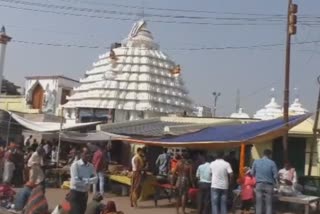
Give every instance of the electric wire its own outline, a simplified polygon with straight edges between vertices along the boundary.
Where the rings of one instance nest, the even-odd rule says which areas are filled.
[[[94,12],[94,14],[99,13],[117,15],[136,16],[136,14],[131,12],[124,12],[118,11],[84,8],[79,8],[71,6],[56,5],[39,3],[22,1],[18,0],[0,0],[0,2],[15,4],[11,5],[1,4],[0,7],[30,11],[63,15],[94,18],[114,20],[131,21],[137,19],[133,17],[120,17],[102,16],[89,14],[85,14],[82,12]],[[187,21],[164,20],[157,20],[151,19],[147,21],[151,21],[150,22],[178,24],[188,24],[201,25],[224,26],[240,26],[245,25],[260,26],[264,26],[285,25],[284,21],[280,20],[274,20],[270,19],[260,20],[256,18],[249,18],[219,17],[215,17],[216,20],[223,21],[230,21],[228,22],[217,23],[207,22],[196,22],[187,20]],[[154,15],[150,14],[150,16],[153,16],[165,18],[181,18],[196,19],[200,17],[179,16],[161,15],[160,14]],[[303,21],[298,24],[319,25],[318,22],[307,22]],[[38,7],[49,9],[59,9],[60,11],[44,10],[33,8]],[[70,13],[61,11],[62,10],[74,11],[82,13]],[[30,6],[26,7],[13,6],[15,5],[19,5]],[[249,21],[260,21],[255,23]]]
[[[0,7],[29,11],[47,13],[62,15],[76,16],[81,17],[97,18],[101,19],[118,20],[127,21],[138,20],[134,17],[120,17],[104,16],[96,15],[99,11],[102,13],[106,13],[106,11],[95,9],[82,8],[78,8],[67,6],[63,6],[46,4],[26,2],[17,0],[0,0],[0,2],[13,3],[13,5],[1,4]],[[246,20],[242,20],[238,18],[218,18],[219,21],[223,20],[224,21],[230,21],[228,22],[219,23],[205,22],[183,21],[178,21],[167,19],[168,20],[149,19],[148,21],[152,22],[161,23],[168,23],[175,24],[173,23],[182,24],[189,24],[202,25],[225,26],[232,25],[230,26],[252,25],[256,26],[267,25],[284,25],[281,22],[277,23],[271,23],[266,20],[260,20],[263,22],[255,23],[251,23]],[[133,13],[127,13],[115,11],[108,11],[113,15],[122,15],[137,16]],[[32,5],[40,7],[48,9],[60,9],[60,11],[38,9],[34,7],[28,7],[28,6]],[[73,13],[61,11],[62,10],[74,11],[82,13]],[[94,14],[85,14],[82,12],[94,12]],[[26,6],[26,7],[14,6],[20,4]],[[169,18],[165,14],[164,18]]]
[[[133,12],[127,12],[116,10],[97,9],[95,8],[78,7],[63,5],[50,4],[35,2],[31,2],[19,0],[1,0],[1,2],[24,5],[25,6],[29,6],[54,9],[67,10],[77,11],[81,12],[98,13],[107,14],[118,15],[137,16],[137,13]],[[214,17],[194,16],[180,15],[162,14],[158,14],[144,13],[143,15],[146,17],[158,17],[163,18],[184,19],[191,19],[198,20],[205,19],[226,20],[234,20],[255,21],[260,20],[279,21],[279,19],[275,19],[275,20],[269,18],[263,17]]]
[[[95,5],[99,5],[112,6],[126,8],[130,9],[134,8],[139,9],[153,10],[158,11],[166,11],[175,12],[192,13],[209,14],[238,15],[257,16],[274,17],[281,17],[285,18],[286,17],[282,14],[269,14],[253,13],[249,13],[229,12],[221,12],[217,11],[199,10],[183,9],[173,8],[153,7],[138,6],[136,5],[125,5],[117,3],[111,3],[91,1],[79,0],[58,0],[60,1],[72,3],[72,2],[79,3],[83,3],[91,5],[93,4]]]
[[[189,48],[163,48],[163,50],[170,51],[193,51],[212,50],[224,50],[233,49],[231,50],[240,49],[252,49],[270,47],[275,47],[284,46],[284,44],[280,43],[276,43],[272,44],[260,44],[244,46],[234,46],[214,47],[209,47]],[[61,47],[66,47],[71,48],[73,47],[78,48],[99,49],[97,48],[106,49],[110,49],[110,46],[102,46],[96,45],[90,46],[86,45],[74,44],[52,43],[38,42],[22,40],[15,40],[15,39],[11,42],[18,43],[32,45],[44,46]],[[316,44],[320,43],[320,40],[315,40],[313,41],[303,41],[292,43],[292,45],[301,45],[312,44]],[[126,47],[121,47],[124,48],[128,48]]]

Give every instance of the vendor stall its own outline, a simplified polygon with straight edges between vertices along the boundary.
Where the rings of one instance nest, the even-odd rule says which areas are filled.
[[[129,192],[129,190],[131,186],[131,182],[132,172],[129,171],[125,166],[121,165],[109,165],[108,176],[110,183],[111,187],[113,185],[120,185],[121,187],[122,194],[123,196],[127,196]],[[149,199],[150,197],[154,195],[155,191],[154,185],[156,182],[156,177],[150,173],[149,172],[145,172],[143,176],[142,187],[140,198],[139,200],[142,201]]]
[[[156,177],[150,174],[146,174],[142,185],[142,190],[139,201],[144,201],[148,199],[153,196],[154,196],[155,192],[155,188],[154,185],[156,182]],[[127,176],[123,175],[109,175],[109,179],[111,182],[115,182],[124,185],[125,188],[129,188],[131,185],[131,178]]]
[[[288,130],[302,122],[311,116],[311,114],[303,114],[305,115],[290,116],[288,124],[281,118],[265,121],[261,121],[235,125],[225,125],[218,127],[210,127],[194,132],[172,137],[166,137],[158,139],[139,139],[135,138],[119,139],[129,143],[142,144],[149,146],[160,146],[168,148],[173,147],[182,147],[196,149],[196,148],[209,149],[221,149],[241,147],[241,153],[240,166],[243,167],[245,162],[245,145],[250,144],[256,144],[263,143],[267,141],[281,136]]]

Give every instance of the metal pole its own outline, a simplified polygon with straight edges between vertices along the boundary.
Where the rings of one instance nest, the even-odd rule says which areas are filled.
[[[315,118],[313,129],[313,139],[310,146],[309,164],[308,171],[308,176],[311,176],[313,161],[313,157],[314,151],[313,153],[314,148],[317,143],[318,129],[319,114],[320,102],[320,88],[319,86],[319,90],[318,97],[317,106]],[[320,85],[320,76],[318,76],[317,80]]]
[[[9,113],[10,117],[9,118],[7,130],[7,135],[6,144],[6,148],[8,148],[9,143],[10,129],[12,117],[12,113],[10,111]]]
[[[60,154],[61,140],[61,136],[63,125],[64,120],[63,113],[64,108],[62,107],[61,111],[60,122],[60,127],[58,141],[57,157],[57,161],[56,166],[57,167],[59,166]]]
[[[285,74],[284,93],[283,112],[283,116],[284,120],[286,126],[284,135],[283,136],[283,154],[284,162],[288,161],[288,132],[289,128],[288,124],[289,120],[289,97],[290,77],[290,58],[291,40],[291,36],[289,31],[290,17],[290,7],[292,3],[292,0],[289,0],[288,3],[287,25],[286,46],[285,70]]]
[[[216,115],[217,102],[218,98],[221,94],[220,92],[214,92],[212,93],[214,97],[213,115],[214,118]]]
[[[214,118],[216,115],[216,107],[217,99],[217,95],[215,95],[214,98],[214,103],[213,116]]]

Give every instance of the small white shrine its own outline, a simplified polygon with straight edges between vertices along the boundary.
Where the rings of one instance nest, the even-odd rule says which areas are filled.
[[[289,114],[292,115],[298,115],[308,113],[308,110],[304,108],[303,107],[303,106],[300,101],[298,93],[298,89],[296,88],[294,89],[295,93],[295,98],[292,104],[290,105],[289,110]]]
[[[114,43],[108,52],[99,56],[99,60],[93,64],[93,68],[85,72],[85,78],[80,79],[80,86],[74,89],[74,94],[68,98],[68,103],[64,105],[66,119],[70,121],[78,121],[84,122],[97,120],[103,118],[109,121],[116,122],[141,119],[170,114],[182,113],[191,111],[191,100],[187,97],[188,92],[185,87],[180,73],[182,68],[178,65],[159,49],[159,45],[154,42],[151,32],[147,28],[147,24],[143,19],[134,24],[130,33],[126,39],[120,43]]]
[[[292,115],[298,115],[308,113],[308,110],[304,109],[306,108],[303,108],[301,103],[300,102],[299,98],[295,98],[293,103],[290,105],[289,110],[289,114]]]
[[[230,118],[234,118],[245,119],[247,119],[251,117],[246,113],[243,111],[243,108],[239,108],[238,111],[239,112],[232,113],[230,116]]]
[[[269,120],[277,118],[282,116],[283,112],[282,110],[282,106],[277,103],[275,96],[275,90],[273,87],[271,90],[271,97],[270,101],[265,107],[261,109],[256,112],[253,117],[257,119],[265,120]]]

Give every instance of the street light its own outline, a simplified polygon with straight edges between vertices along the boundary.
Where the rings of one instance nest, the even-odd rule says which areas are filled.
[[[218,97],[222,94],[219,92],[213,92],[212,94],[214,98],[213,114],[213,117],[215,117],[216,113],[217,103]]]

